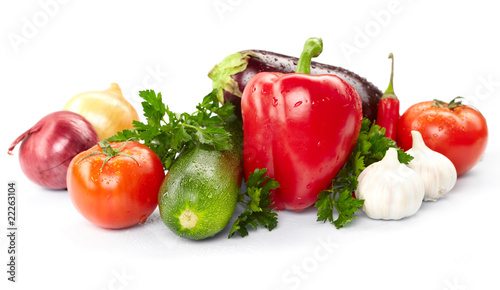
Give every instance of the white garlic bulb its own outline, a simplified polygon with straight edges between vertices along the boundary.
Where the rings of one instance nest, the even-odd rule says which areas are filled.
[[[355,192],[356,198],[360,199],[364,199],[363,211],[372,219],[397,220],[415,214],[421,206],[424,194],[424,184],[421,178],[416,172],[405,165],[400,163],[398,159],[396,148],[389,148],[386,153],[385,157],[380,161],[372,164],[362,171],[358,178],[358,186]]]
[[[414,157],[414,159],[407,165],[420,175],[424,183],[425,189],[424,201],[436,201],[453,188],[457,180],[457,172],[455,167],[451,161],[444,155],[428,148],[424,142],[420,132],[413,130],[411,133],[413,139],[412,144],[412,148],[405,152]]]

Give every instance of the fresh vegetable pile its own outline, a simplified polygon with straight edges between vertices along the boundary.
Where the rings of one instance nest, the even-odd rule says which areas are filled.
[[[474,167],[484,153],[488,137],[487,121],[477,110],[462,103],[461,98],[456,98],[449,103],[436,100],[415,104],[400,116],[399,100],[393,89],[394,57],[391,52],[392,67],[389,85],[384,93],[362,77],[345,69],[311,61],[323,51],[322,39],[309,38],[299,58],[262,50],[248,50],[229,55],[208,73],[214,84],[212,91],[203,98],[192,113],[175,113],[164,103],[161,94],[150,90],[140,91],[145,122],[140,122],[137,112],[124,98],[118,85],[113,83],[108,90],[81,93],[69,100],[62,111],[48,115],[16,139],[9,148],[9,155],[21,141],[19,155],[22,171],[35,183],[49,189],[66,189],[75,207],[88,221],[103,228],[120,229],[143,223],[158,206],[161,217],[167,228],[181,237],[197,240],[213,237],[229,226],[229,238],[237,234],[243,237],[260,226],[270,231],[278,227],[278,211],[283,210],[301,211],[312,206],[317,207],[317,222],[331,222],[338,229],[353,221],[360,208],[372,219],[397,220],[416,214],[424,201],[437,201],[454,188],[458,177]],[[235,217],[239,203],[241,212]]]

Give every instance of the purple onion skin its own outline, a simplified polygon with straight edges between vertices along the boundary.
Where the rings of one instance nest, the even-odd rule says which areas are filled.
[[[8,154],[12,155],[13,150],[20,141],[19,158],[22,171],[33,183],[48,189],[66,189],[66,175],[70,162],[74,156],[98,143],[99,139],[95,130],[91,124],[83,117],[76,113],[68,111],[59,111],[50,114],[44,117],[31,128],[18,137],[9,147]]]

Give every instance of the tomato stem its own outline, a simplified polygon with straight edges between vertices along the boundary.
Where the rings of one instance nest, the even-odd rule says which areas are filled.
[[[106,156],[100,169],[101,173],[106,163],[112,158],[116,156],[124,156],[132,158],[137,164],[139,166],[141,165],[140,164],[137,159],[129,154],[127,154],[120,151],[126,146],[126,145],[129,140],[125,141],[123,145],[118,148],[113,148],[110,143],[106,140],[105,140],[98,142],[98,146],[100,147],[102,151],[95,151],[83,157],[79,160],[78,160],[76,164],[80,163],[83,160],[92,156],[99,154],[103,154]]]
[[[446,103],[440,100],[436,99],[433,100],[432,106],[440,108],[444,108],[453,109],[458,107],[463,106],[462,101],[456,101],[460,99],[464,99],[463,97],[459,96],[453,99],[448,103]]]

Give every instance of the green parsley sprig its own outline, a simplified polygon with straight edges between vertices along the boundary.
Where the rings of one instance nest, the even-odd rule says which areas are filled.
[[[373,123],[368,119],[364,118],[362,124],[358,139],[350,158],[342,170],[339,171],[332,182],[331,188],[322,192],[318,196],[318,200],[314,206],[318,208],[317,217],[317,221],[330,222],[335,225],[338,230],[356,217],[355,213],[363,206],[364,200],[355,199],[352,195],[357,187],[358,183],[357,179],[362,170],[371,164],[381,160],[384,156],[386,151],[391,147],[398,148],[398,158],[400,162],[406,164],[414,158],[402,151],[392,139],[385,137],[385,129]],[[335,210],[337,213],[337,219],[333,218]]]
[[[229,140],[230,134],[221,126],[234,112],[234,106],[228,102],[221,106],[217,98],[217,91],[214,90],[203,98],[203,101],[196,106],[196,111],[192,113],[173,113],[163,102],[161,93],[156,94],[153,90],[139,91],[139,96],[145,101],[141,102],[146,119],[146,123],[138,121],[133,122],[134,129],[124,130],[109,138],[108,141],[142,140],[144,144],[153,150],[161,159],[165,169],[169,169],[177,154],[186,147],[190,146],[197,142],[205,144],[210,144],[219,150],[224,150],[229,148]]]
[[[279,183],[267,175],[267,169],[256,169],[252,174],[251,172],[246,183],[246,192],[239,195],[238,202],[246,205],[245,211],[239,215],[237,219],[233,224],[228,237],[229,239],[237,232],[242,238],[248,235],[247,227],[250,226],[255,229],[260,225],[265,227],[270,231],[276,228],[278,222],[277,217],[278,215],[275,211],[276,207],[272,207],[273,203],[270,197],[271,190],[275,189],[279,187]]]

